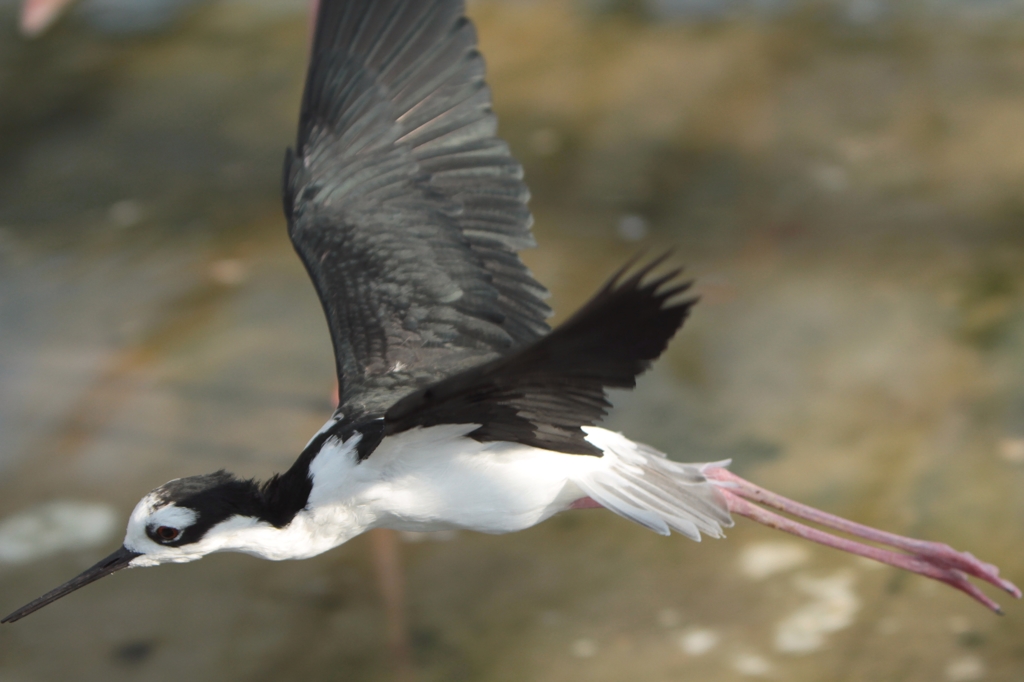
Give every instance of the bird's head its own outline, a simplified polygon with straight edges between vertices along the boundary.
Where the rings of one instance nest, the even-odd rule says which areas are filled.
[[[4,618],[2,622],[13,622],[92,582],[125,568],[154,566],[165,563],[183,563],[193,561],[215,551],[252,551],[260,545],[261,535],[274,531],[275,527],[261,518],[264,514],[264,498],[258,484],[250,480],[241,480],[226,472],[221,471],[211,474],[175,479],[155,489],[142,498],[130,516],[123,547],[74,578]]]
[[[263,497],[257,484],[250,480],[241,480],[226,472],[220,471],[212,474],[175,479],[152,491],[141,499],[129,518],[123,549],[134,555],[127,564],[132,567],[152,566],[167,563],[183,563],[193,561],[215,551],[245,551],[248,531],[266,528],[270,525],[260,519],[264,514]]]

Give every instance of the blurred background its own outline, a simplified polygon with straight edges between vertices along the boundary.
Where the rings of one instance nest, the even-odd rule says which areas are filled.
[[[527,170],[539,248],[523,254],[562,317],[576,308],[629,254],[673,246],[703,296],[686,328],[634,394],[618,395],[609,425],[686,461],[733,459],[733,470],[783,494],[891,531],[944,541],[1000,565],[1005,576],[1024,583],[1024,2],[1018,0],[479,0],[471,2],[503,135]],[[333,359],[317,299],[286,237],[278,192],[283,151],[294,137],[309,32],[306,0],[81,0],[33,41],[18,34],[18,1],[0,0],[0,611],[9,612],[113,551],[138,497],[167,479],[219,469],[260,477],[286,468],[331,412]],[[199,563],[120,573],[0,631],[0,682],[129,680],[571,681],[783,680],[1018,681],[1024,678],[1024,606],[1000,595],[1008,615],[1000,619],[952,589],[785,537],[740,519],[725,541],[662,538],[604,511],[575,511],[516,535],[408,534],[398,538],[405,626],[384,608],[374,537],[362,537],[314,560],[274,564],[239,555],[214,555]]]

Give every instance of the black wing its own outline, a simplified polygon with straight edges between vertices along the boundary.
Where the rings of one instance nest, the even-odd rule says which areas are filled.
[[[463,15],[462,0],[322,0],[304,94],[296,149],[287,153],[284,171],[284,201],[290,237],[313,281],[325,311],[334,346],[339,384],[340,410],[350,418],[381,412],[403,394],[535,340],[547,332],[545,292],[520,261],[516,251],[533,245],[522,169],[496,134],[496,121],[473,26]]]
[[[511,355],[478,366],[405,397],[386,412],[384,420],[385,436],[415,427],[454,423],[481,424],[470,436],[479,441],[509,441],[574,454],[600,455],[601,451],[586,441],[581,426],[596,424],[608,411],[604,388],[634,388],[636,376],[646,370],[662,352],[686,318],[697,299],[677,299],[692,283],[679,281],[680,269],[658,277],[647,276],[665,257],[660,258],[627,277],[628,266],[615,275],[583,308],[549,335]]]

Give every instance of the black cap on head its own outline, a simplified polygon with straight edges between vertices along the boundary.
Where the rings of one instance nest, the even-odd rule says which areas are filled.
[[[162,543],[168,546],[179,546],[199,541],[210,528],[233,516],[260,518],[265,514],[263,497],[256,481],[239,479],[223,470],[210,474],[191,476],[171,481],[153,491],[153,495],[164,505],[171,504],[194,511],[197,517],[194,523],[182,529],[181,535],[175,541]]]

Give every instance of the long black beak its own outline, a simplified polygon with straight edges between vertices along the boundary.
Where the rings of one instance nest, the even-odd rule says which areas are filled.
[[[30,614],[84,586],[124,568],[128,567],[130,562],[141,554],[130,550],[122,547],[76,577],[3,618],[0,623],[7,623],[14,622]]]

